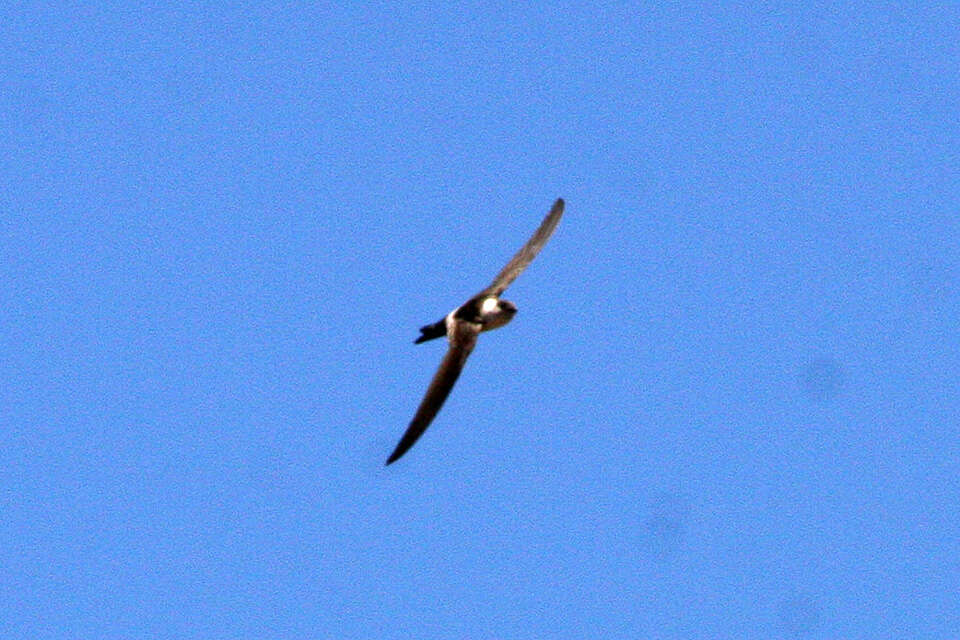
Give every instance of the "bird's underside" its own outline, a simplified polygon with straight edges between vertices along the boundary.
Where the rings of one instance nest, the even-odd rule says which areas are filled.
[[[439,321],[421,328],[421,334],[414,342],[419,344],[446,335],[448,339],[448,348],[410,424],[385,464],[389,465],[404,455],[420,437],[440,410],[459,376],[467,359],[474,347],[480,333],[501,327],[509,322],[517,311],[516,305],[499,297],[533,260],[549,239],[563,214],[564,200],[558,199],[531,238],[511,259],[489,286]]]

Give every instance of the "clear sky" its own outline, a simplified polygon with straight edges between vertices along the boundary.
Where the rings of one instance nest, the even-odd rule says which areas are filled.
[[[786,638],[943,639],[960,637],[960,154],[960,7],[955,3],[626,3],[441,3],[344,9],[303,3],[80,3],[7,3],[0,11],[0,632],[2,638],[564,638]],[[445,350],[442,340],[414,346],[417,331],[483,288],[536,227],[556,197],[566,198],[568,211],[547,248],[506,294],[520,309],[512,325],[483,336],[450,399],[421,441],[399,463],[384,467]]]

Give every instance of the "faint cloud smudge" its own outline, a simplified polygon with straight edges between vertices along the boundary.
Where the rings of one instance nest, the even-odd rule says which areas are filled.
[[[842,392],[845,376],[843,367],[834,359],[830,357],[821,357],[810,360],[803,368],[799,376],[799,385],[804,398],[811,402],[820,403],[827,403],[835,401]]]
[[[686,534],[689,508],[685,500],[679,493],[664,492],[651,499],[647,506],[643,523],[647,533],[655,545],[662,551],[678,547],[682,544]]]
[[[810,638],[818,630],[821,620],[820,606],[815,598],[808,594],[795,594],[782,600],[779,606],[777,615],[782,637],[791,639]]]

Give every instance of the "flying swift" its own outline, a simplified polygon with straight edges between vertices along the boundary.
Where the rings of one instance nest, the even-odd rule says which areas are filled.
[[[416,345],[446,335],[448,342],[448,348],[413,418],[386,464],[391,464],[404,455],[423,434],[439,411],[457,380],[468,357],[474,348],[480,333],[501,327],[511,321],[517,312],[517,307],[511,302],[500,297],[506,289],[524,270],[546,244],[559,222],[564,210],[564,200],[557,199],[551,209],[532,236],[497,275],[490,285],[435,323],[421,327],[421,334],[415,341]]]

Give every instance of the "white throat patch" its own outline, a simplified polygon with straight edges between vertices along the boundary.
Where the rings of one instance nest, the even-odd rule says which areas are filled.
[[[492,312],[497,309],[499,305],[499,301],[495,297],[490,297],[483,300],[481,307],[481,311],[484,315]]]

